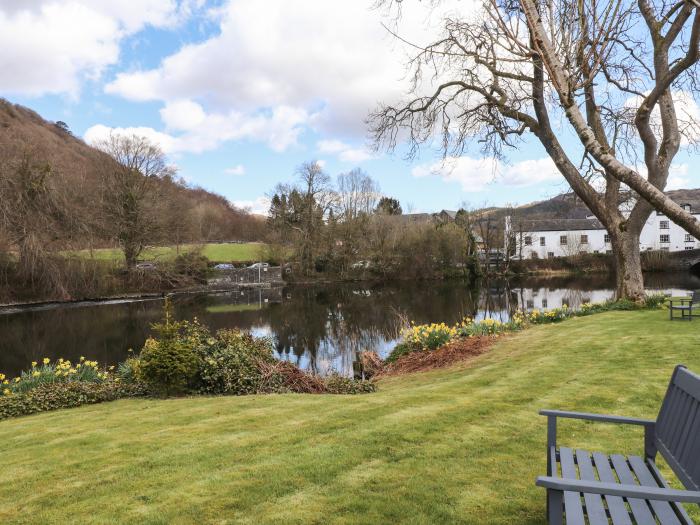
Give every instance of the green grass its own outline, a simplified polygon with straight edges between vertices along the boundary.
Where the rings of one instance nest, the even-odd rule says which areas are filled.
[[[538,327],[501,339],[489,353],[456,368],[384,380],[376,394],[357,396],[291,395],[197,398],[170,400],[126,400],[0,422],[0,520],[4,523],[280,523],[543,524],[545,493],[534,485],[534,478],[545,471],[545,419],[536,414],[544,407],[622,414],[654,418],[673,366],[680,362],[700,371],[700,324],[668,322],[666,310],[606,313]],[[570,421],[560,425],[560,442],[609,451],[641,453],[642,437],[639,429]]]
[[[202,252],[209,260],[216,262],[234,262],[257,261],[260,256],[261,243],[243,243],[241,244],[204,244]],[[107,248],[109,249],[84,250],[77,252],[73,252],[85,257],[92,257],[98,260],[113,261],[123,261],[123,255],[122,251],[116,248]],[[147,249],[141,254],[140,259],[147,260],[172,259],[177,255],[177,251],[175,247],[156,247]],[[180,247],[180,253],[194,249],[198,245],[184,245]]]
[[[259,310],[263,308],[263,306],[256,304],[236,304],[232,305],[217,305],[206,307],[206,311],[213,314],[228,313],[248,311],[254,311]]]

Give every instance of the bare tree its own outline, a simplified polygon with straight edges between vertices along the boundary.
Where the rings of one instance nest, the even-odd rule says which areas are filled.
[[[338,211],[342,220],[354,220],[363,215],[368,216],[373,212],[377,204],[380,190],[378,184],[366,173],[357,167],[349,172],[338,175],[337,180]]]
[[[639,234],[651,211],[656,208],[696,237],[700,234],[700,223],[663,193],[672,163],[684,140],[694,145],[698,138],[698,124],[678,106],[681,98],[696,91],[697,65],[700,55],[700,11],[694,1],[613,0],[605,3],[594,0],[484,0],[479,15],[445,18],[442,38],[425,46],[412,44],[418,49],[408,68],[412,71],[411,98],[399,104],[381,106],[369,119],[376,146],[391,149],[406,138],[411,145],[409,155],[416,155],[420,145],[434,140],[439,134],[444,156],[460,156],[473,138],[479,140],[485,153],[501,157],[505,147],[515,146],[529,133],[538,139],[566,181],[610,233],[615,260],[618,297],[640,299],[644,294],[639,249]],[[407,9],[407,2],[379,0],[379,5]],[[631,207],[624,210],[620,202],[632,200]]]
[[[174,169],[167,164],[165,155],[160,147],[150,142],[147,138],[134,135],[130,136],[111,134],[108,138],[95,144],[97,148],[108,154],[115,162],[110,161],[105,163],[101,196],[107,230],[112,232],[123,252],[127,268],[132,270],[146,245],[156,241],[161,220],[159,195],[161,187],[158,183],[160,179],[174,175]]]

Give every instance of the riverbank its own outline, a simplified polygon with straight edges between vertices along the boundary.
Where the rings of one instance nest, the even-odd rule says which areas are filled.
[[[607,313],[534,328],[497,341],[488,353],[448,369],[381,379],[378,393],[362,396],[294,395],[190,398],[170,400],[126,400],[0,422],[0,452],[3,458],[3,490],[0,496],[0,519],[16,523],[103,522],[138,523],[211,523],[225,520],[241,523],[543,523],[545,494],[533,484],[536,476],[544,472],[545,422],[536,412],[547,407],[654,417],[674,364],[681,362],[699,371],[698,330],[696,323],[670,323],[664,310]],[[562,440],[606,450],[639,451],[643,437],[633,430],[571,422],[560,428]]]

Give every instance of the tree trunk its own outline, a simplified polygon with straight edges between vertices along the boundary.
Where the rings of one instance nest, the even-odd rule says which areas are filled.
[[[641,301],[645,296],[639,245],[639,233],[632,231],[625,231],[615,234],[611,233],[611,241],[615,266],[616,280],[616,299],[627,299],[635,301]]]

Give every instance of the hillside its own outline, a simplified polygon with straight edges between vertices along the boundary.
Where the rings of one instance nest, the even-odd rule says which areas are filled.
[[[16,165],[22,158],[29,157],[35,162],[48,164],[51,168],[53,184],[60,198],[69,204],[72,227],[60,228],[54,240],[56,249],[85,247],[89,244],[107,246],[114,244],[114,240],[101,231],[99,217],[95,216],[95,205],[99,198],[101,174],[113,167],[114,161],[107,155],[87,144],[56,123],[45,120],[31,109],[0,99],[0,161],[6,166]],[[189,218],[187,232],[177,232],[178,239],[171,239],[165,230],[162,242],[182,241],[199,242],[230,239],[257,240],[261,234],[263,224],[260,219],[232,206],[226,198],[203,189],[190,187],[181,180],[167,178],[160,181],[160,195],[176,200],[178,213]],[[80,223],[77,235],[74,226],[76,221]],[[84,233],[89,230],[89,242]]]
[[[546,200],[534,202],[513,208],[492,208],[486,213],[492,217],[502,218],[508,215],[522,219],[533,220],[560,219],[584,219],[592,215],[584,203],[574,193],[565,193]],[[666,191],[666,194],[679,204],[690,204],[693,212],[700,212],[700,188],[693,189],[682,189]]]

